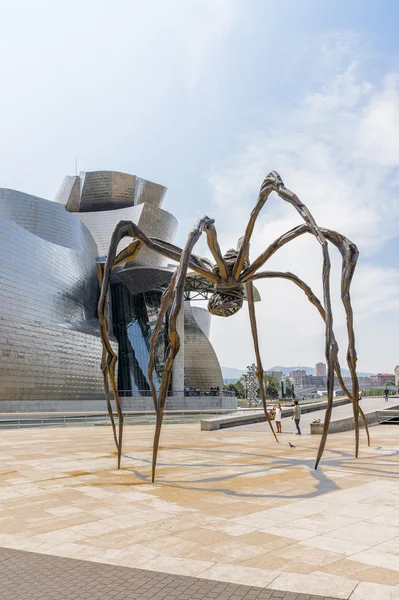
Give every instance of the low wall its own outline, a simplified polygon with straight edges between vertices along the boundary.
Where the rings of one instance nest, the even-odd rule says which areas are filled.
[[[201,430],[208,431],[251,424],[266,421],[266,418],[262,407],[259,409],[254,409],[253,411],[240,414],[226,415],[214,417],[209,417],[201,420]],[[327,408],[327,400],[321,401],[309,404],[300,404],[302,414],[313,412]],[[334,400],[334,406],[344,405],[350,403],[350,401],[347,397]],[[282,408],[282,416],[284,417],[291,416],[293,412],[293,406]]]
[[[177,395],[167,398],[165,408],[167,410],[196,410],[219,409],[237,409],[237,398],[226,396],[208,396],[198,397]],[[140,398],[135,397],[131,398],[125,397],[121,399],[123,410],[154,411],[154,405],[152,397]]]
[[[50,412],[90,412],[97,411],[101,412],[106,410],[106,403],[105,399],[97,399],[89,400],[85,399],[77,400],[54,400],[45,399],[41,400],[0,400],[0,413],[19,413]],[[195,410],[222,409],[233,410],[237,409],[237,398],[228,396],[212,396],[186,397],[181,394],[167,398],[165,410]],[[123,397],[121,400],[122,409],[128,411],[153,411],[155,406],[151,397]]]
[[[331,420],[328,432],[331,433],[338,433],[353,430],[354,428],[354,416],[332,421]],[[397,406],[387,411],[376,410],[376,411],[365,414],[367,425],[379,424],[384,418],[389,418],[389,411],[393,417],[397,412]],[[324,424],[322,422],[318,423],[311,423],[310,428],[311,434],[321,435],[323,432],[323,428]],[[359,426],[364,427],[362,418],[359,415]]]

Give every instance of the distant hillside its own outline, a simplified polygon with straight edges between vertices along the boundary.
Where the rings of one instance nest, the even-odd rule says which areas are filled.
[[[221,367],[223,379],[225,380],[227,379],[232,381],[233,382],[237,381],[245,372],[246,374],[246,370],[241,370],[234,368],[225,367]]]

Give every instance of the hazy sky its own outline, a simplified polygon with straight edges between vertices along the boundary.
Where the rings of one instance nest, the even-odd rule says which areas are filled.
[[[360,371],[391,371],[399,359],[398,341],[399,309],[399,44],[397,33],[399,4],[392,0],[185,0],[68,0],[0,0],[1,29],[0,44],[0,185],[51,199],[64,175],[74,173],[77,154],[79,170],[109,169],[133,173],[168,186],[164,208],[178,216],[180,245],[196,219],[206,213],[215,218],[223,251],[233,246],[243,232],[263,177],[271,170],[278,169],[286,185],[301,197],[321,225],[339,230],[357,243],[361,254],[353,294]],[[323,360],[324,334],[318,313],[290,282],[265,281],[257,285],[263,300],[257,306],[264,366],[310,364]],[[212,340],[222,365],[243,368],[254,359],[246,307],[232,319],[213,318]],[[319,244],[310,238],[291,243],[270,261],[270,268],[298,273],[321,295],[321,262]],[[283,232],[301,222],[295,210],[273,197],[264,209],[253,237],[252,259]],[[340,260],[334,258],[335,328],[345,361],[345,318],[339,304]],[[197,253],[207,252],[201,243]]]

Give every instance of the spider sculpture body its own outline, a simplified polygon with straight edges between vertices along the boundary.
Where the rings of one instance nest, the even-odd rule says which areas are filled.
[[[214,221],[206,216],[199,220],[189,234],[183,249],[158,239],[148,237],[131,221],[122,221],[117,224],[113,233],[105,266],[99,269],[101,292],[98,309],[103,350],[102,367],[107,404],[118,454],[118,469],[121,461],[123,429],[123,419],[115,376],[117,358],[109,339],[109,326],[107,298],[112,268],[135,259],[143,246],[177,262],[178,266],[163,296],[156,324],[151,337],[148,373],[157,418],[153,446],[152,481],[154,481],[158,449],[164,410],[174,360],[179,350],[180,342],[176,324],[178,315],[183,306],[185,280],[189,268],[201,275],[214,284],[215,290],[208,303],[208,310],[214,315],[228,317],[236,313],[242,308],[246,289],[250,321],[256,359],[259,388],[266,419],[274,436],[278,440],[267,410],[255,312],[253,282],[258,279],[281,278],[291,281],[302,289],[311,303],[316,307],[325,324],[325,353],[328,371],[327,378],[328,402],[324,422],[324,428],[315,464],[317,468],[325,447],[333,407],[334,377],[335,372],[342,388],[352,402],[355,427],[355,456],[359,454],[359,412],[363,420],[370,444],[370,440],[365,417],[358,404],[359,390],[356,368],[357,359],[353,326],[353,314],[350,297],[350,287],[358,257],[357,247],[341,234],[318,226],[310,212],[294,193],[287,189],[278,173],[273,170],[263,181],[256,204],[251,213],[245,234],[239,241],[238,247],[222,255],[218,242]],[[291,272],[258,271],[278,249],[305,233],[313,235],[321,247],[323,260],[322,280],[323,284],[323,303],[318,299],[307,284]],[[280,236],[253,262],[249,263],[249,246],[256,219],[273,190],[283,200],[293,205],[303,219],[304,223]],[[333,320],[330,296],[330,262],[328,242],[336,246],[342,257],[341,297],[347,318],[348,343],[347,360],[352,380],[352,391],[348,392],[342,378],[338,357],[338,347],[333,330]],[[155,345],[166,315],[169,323],[169,345],[166,352],[164,369],[159,391],[153,385],[154,357]],[[207,243],[216,264],[193,254],[193,248],[204,231],[207,237]],[[117,255],[117,249],[120,241],[125,235],[133,238],[132,243]],[[118,431],[115,423],[110,398],[109,382],[112,389],[118,417]]]

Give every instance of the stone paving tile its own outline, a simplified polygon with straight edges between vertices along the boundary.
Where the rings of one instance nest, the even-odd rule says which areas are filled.
[[[362,446],[360,459],[353,458],[353,432],[332,435],[316,478],[314,471],[314,458],[319,441],[317,436],[305,435],[299,440],[292,438],[296,449],[288,445],[290,434],[283,435],[278,445],[260,429],[250,426],[204,433],[195,425],[167,425],[163,436],[157,484],[150,483],[153,428],[147,426],[127,427],[124,436],[124,452],[122,470],[116,470],[112,436],[101,428],[73,428],[40,430],[3,430],[0,444],[0,547],[136,570],[136,589],[139,570],[143,570],[145,580],[137,593],[130,584],[114,593],[117,600],[124,597],[149,598],[155,594],[176,598],[184,594],[197,600],[226,595],[229,589],[215,590],[214,586],[222,581],[236,586],[229,596],[240,597],[244,585],[255,588],[254,594],[285,590],[285,594],[331,595],[347,600],[356,590],[356,598],[367,595],[371,585],[380,585],[378,596],[399,600],[399,563],[397,559],[399,544],[399,484],[397,454],[398,427],[392,426],[374,427],[372,433],[372,447]],[[169,584],[149,578],[148,571],[168,573],[171,577]],[[186,587],[175,576],[199,578]],[[0,580],[0,600],[3,592]]]
[[[323,600],[334,600],[334,598],[272,590],[190,577],[145,570],[97,563],[5,548],[0,548],[0,564],[1,600],[145,600]]]

